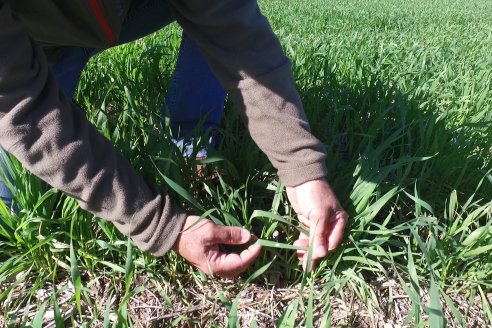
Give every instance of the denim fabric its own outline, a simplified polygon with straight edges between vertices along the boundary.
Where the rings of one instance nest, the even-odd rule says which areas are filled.
[[[93,53],[92,49],[81,48],[77,47],[70,47],[65,50],[63,54],[56,63],[52,65],[52,71],[57,81],[59,86],[70,99],[73,98],[74,93],[82,72]]]
[[[171,127],[177,146],[185,145],[185,155],[192,155],[190,146],[194,139],[190,137],[193,132],[200,134],[206,130],[220,127],[220,121],[223,115],[226,93],[209,67],[207,63],[195,44],[187,35],[183,34],[176,66],[162,110],[162,117],[169,113]],[[174,15],[172,9],[167,1],[157,0],[134,0],[125,19],[118,42],[121,44],[136,40],[160,29],[174,21]],[[200,150],[199,156],[206,156],[206,150]],[[200,127],[199,131],[195,130]]]
[[[178,60],[162,110],[163,118],[168,111],[170,116],[171,126],[177,146],[185,148],[185,155],[191,156],[193,140],[191,132],[201,133],[207,129],[219,127],[223,111],[226,94],[196,46],[191,39],[184,34],[180,48]],[[171,8],[167,2],[162,0],[134,0],[131,5],[122,27],[118,44],[130,42],[156,31],[174,21],[174,16]],[[67,47],[63,54],[52,67],[52,71],[56,78],[60,87],[68,97],[72,98],[83,69],[92,55],[105,49],[90,49],[75,47]],[[0,197],[6,204],[11,202],[12,194],[7,186],[0,180]],[[196,156],[206,156],[206,150],[200,150]],[[195,131],[198,126],[202,127],[200,131]],[[1,165],[4,165],[0,156]],[[0,148],[0,152],[5,151]]]
[[[204,59],[194,42],[184,33],[182,40],[174,74],[170,83],[166,101],[167,109],[169,113],[173,135],[177,138],[186,138],[190,136],[193,131],[199,134],[209,129],[219,127],[221,119],[223,115],[226,93]],[[200,122],[200,131],[194,131],[197,127]],[[163,108],[162,116],[164,117],[166,108]]]

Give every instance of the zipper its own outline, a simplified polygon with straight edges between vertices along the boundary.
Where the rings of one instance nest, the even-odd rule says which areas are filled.
[[[104,32],[110,44],[110,45],[114,45],[116,42],[116,38],[114,33],[100,4],[98,0],[87,0],[88,3],[92,11],[96,17],[98,21],[100,26]]]

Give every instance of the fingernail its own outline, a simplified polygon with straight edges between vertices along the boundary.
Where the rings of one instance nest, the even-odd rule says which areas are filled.
[[[248,230],[244,229],[242,229],[241,232],[241,242],[244,243],[248,242],[250,240],[251,236],[250,232]]]

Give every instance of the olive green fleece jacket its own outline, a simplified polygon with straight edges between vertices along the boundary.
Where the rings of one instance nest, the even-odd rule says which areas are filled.
[[[127,0],[0,0],[0,144],[13,154],[29,170],[50,184],[77,199],[81,207],[114,223],[118,229],[132,238],[140,249],[161,256],[172,247],[187,216],[180,207],[173,204],[165,192],[142,179],[111,145],[86,119],[83,113],[62,93],[50,71],[50,63],[64,46],[107,48],[117,42],[120,29],[131,1]],[[284,184],[292,186],[326,176],[325,151],[322,145],[311,133],[294,83],[289,60],[285,57],[280,44],[254,0],[169,0],[178,22],[196,43],[240,112],[251,135],[262,151],[266,153]]]

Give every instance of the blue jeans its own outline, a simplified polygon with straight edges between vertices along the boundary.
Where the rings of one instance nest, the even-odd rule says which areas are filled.
[[[223,113],[226,94],[193,41],[185,34],[183,34],[176,66],[162,110],[163,117],[169,112],[173,136],[178,144],[186,144],[200,122],[202,131],[219,127]],[[118,43],[122,44],[133,41],[156,31],[174,21],[173,11],[165,0],[133,0],[131,6],[123,24]],[[52,71],[56,78],[60,87],[68,97],[72,98],[82,72],[91,56],[105,49],[91,49],[76,47],[68,47],[56,63],[52,65]],[[0,197],[6,204],[10,204],[13,196],[10,190],[0,178]],[[206,150],[201,150],[197,156],[206,156]],[[185,149],[187,155],[191,154],[191,148]],[[1,156],[0,156],[0,164],[5,167]],[[0,146],[0,155],[4,150]]]

